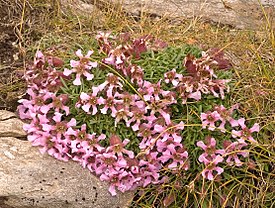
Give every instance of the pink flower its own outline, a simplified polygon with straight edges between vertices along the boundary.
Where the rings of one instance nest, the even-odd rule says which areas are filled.
[[[109,39],[114,39],[115,37],[111,35],[111,32],[99,32],[97,36],[96,34],[96,38],[99,44],[100,48],[100,52],[109,53],[110,49],[111,51],[112,46],[111,41],[110,43]]]
[[[151,153],[147,154],[145,158],[140,160],[139,163],[141,180],[142,186],[145,187],[151,183],[156,184],[160,183],[159,178],[159,171],[161,167],[161,166],[157,158],[156,158],[158,153],[156,152],[149,152]]]
[[[94,76],[94,75],[87,72],[93,68],[96,68],[98,64],[96,63],[98,62],[92,62],[89,60],[91,55],[93,54],[93,51],[89,50],[86,56],[83,56],[81,51],[80,49],[76,51],[76,55],[78,56],[80,60],[79,61],[71,60],[70,63],[72,70],[65,68],[63,73],[65,76],[69,76],[70,74],[74,72],[76,73],[76,77],[74,81],[73,82],[74,85],[81,85],[81,81],[80,79],[81,75],[84,75],[87,79],[88,80],[92,80]]]
[[[260,124],[256,123],[249,129],[245,124],[245,120],[244,118],[240,118],[238,121],[238,123],[241,127],[243,129],[239,131],[233,130],[232,131],[232,137],[234,138],[239,137],[244,140],[248,140],[253,143],[257,143],[257,141],[252,137],[252,133],[255,132],[259,132],[259,125]]]
[[[221,120],[221,118],[220,114],[216,111],[212,112],[201,113],[202,128],[204,128],[208,127],[208,129],[212,131],[215,130],[216,127],[215,124],[216,121]]]
[[[214,175],[219,175],[225,170],[222,168],[217,166],[217,164],[222,162],[224,158],[219,155],[215,155],[217,156],[211,157],[207,156],[209,157],[202,159],[204,160],[200,160],[200,157],[199,160],[200,162],[204,162],[205,166],[206,166],[204,170],[202,172],[202,176],[205,178],[209,180],[213,180],[214,179]],[[214,171],[216,172],[213,172]]]
[[[140,126],[139,130],[137,135],[144,138],[150,138],[152,134],[153,134],[151,129],[152,129],[153,126],[150,124],[142,123]]]
[[[124,105],[120,104],[119,103],[116,107],[116,111],[117,110],[115,114],[115,128],[117,125],[117,123],[121,121],[122,120],[123,120],[127,123],[128,122],[128,118],[132,117],[133,115],[132,111],[131,113],[127,108],[126,109]]]
[[[179,131],[184,129],[184,124],[185,123],[181,122],[178,124],[176,124],[170,121],[169,125],[165,126],[160,126],[162,125],[156,124],[154,126],[154,132],[161,133],[162,135],[162,139],[160,139],[164,142],[171,136],[174,140],[175,142],[180,143],[182,140],[182,136],[181,138],[180,133]]]
[[[109,73],[108,72],[106,81],[99,85],[98,87],[101,91],[102,90],[107,87],[110,89],[116,89],[114,90],[121,89],[122,89],[123,86],[121,78],[111,73]]]
[[[40,106],[42,107],[40,109],[42,113],[47,114],[50,109],[53,108],[54,108],[56,112],[57,111],[64,110],[66,114],[66,116],[69,115],[69,107],[65,105],[68,100],[68,95],[64,94],[62,94],[58,96],[55,95],[57,94],[52,94],[52,102],[46,105]]]
[[[31,119],[36,116],[36,115],[40,110],[41,112],[41,108],[46,105],[47,102],[52,98],[53,94],[54,93],[48,92],[50,91],[45,90],[42,92],[36,92],[38,91],[31,89],[33,88],[28,88],[27,91],[27,95],[28,93],[31,97],[30,100],[24,99],[19,100],[18,102],[22,104],[19,108],[18,106],[19,114],[20,118],[25,119]]]
[[[43,130],[51,134],[56,134],[56,138],[57,136],[58,140],[62,138],[60,137],[65,134],[67,132],[68,128],[76,126],[76,121],[73,117],[69,122],[63,121],[62,122],[62,118],[63,114],[56,112],[55,112],[53,117],[53,121],[56,123],[54,125],[44,124],[42,124]]]
[[[100,175],[107,172],[112,173],[110,174],[115,173],[119,170],[124,168],[127,167],[127,161],[123,158],[125,157],[117,156],[116,156],[115,152],[109,152],[111,151],[96,155],[96,166],[95,171],[97,175]]]
[[[115,152],[118,156],[119,157],[123,157],[123,154],[128,156],[129,158],[133,159],[134,157],[134,152],[129,150],[125,149],[125,146],[131,141],[125,138],[122,143],[121,139],[116,135],[112,135],[110,138],[110,145],[111,146],[107,147],[106,152],[110,152],[108,151]]]
[[[100,154],[100,152],[94,151],[92,147],[91,149],[87,149],[84,153],[79,160],[79,161],[83,168],[89,168],[87,169],[91,172],[95,172],[96,166],[96,155]]]
[[[81,104],[83,104],[82,107],[83,110],[88,113],[90,112],[90,108],[92,107],[92,115],[94,115],[98,112],[97,105],[105,104],[104,103],[104,99],[101,97],[97,97],[97,95],[99,91],[99,89],[95,87],[92,87],[93,92],[91,93],[93,94],[89,95],[83,92],[80,94]]]
[[[182,166],[186,170],[188,169],[188,165],[186,163],[188,157],[188,153],[185,149],[180,146],[178,146],[174,148],[170,148],[163,152],[162,153],[162,157],[161,155],[158,159],[163,163],[168,162],[166,161],[173,160],[168,164],[168,168],[173,169],[177,168],[178,166]]]
[[[197,146],[202,148],[205,152],[201,155],[199,157],[199,161],[204,161],[205,157],[206,159],[208,155],[209,156],[213,157],[217,154],[219,154],[223,155],[225,151],[223,149],[217,150],[216,149],[216,140],[212,137],[209,136],[205,138],[205,144],[203,141],[199,141],[197,142]]]
[[[218,112],[221,117],[221,121],[222,121],[219,127],[216,127],[223,132],[225,132],[225,126],[227,120],[230,123],[231,127],[235,127],[238,126],[238,121],[232,118],[233,111],[237,108],[238,108],[238,105],[236,105],[232,106],[228,111],[223,105],[219,106],[214,107],[214,110]]]
[[[158,140],[156,141],[156,145],[157,151],[161,153],[167,151],[165,150],[170,150],[168,151],[173,152],[173,149],[175,149],[179,147],[181,148],[182,146],[182,144],[177,142],[175,142],[173,137],[169,137],[166,141]]]
[[[168,106],[167,105],[166,100],[155,100],[152,96],[150,102],[151,102],[150,105],[148,105],[145,109],[145,110],[149,110],[151,111],[150,114],[151,116],[156,114],[157,113],[158,113],[164,118],[167,125],[171,123],[170,115],[168,110]]]
[[[126,122],[126,125],[128,128],[131,124],[131,126],[133,130],[134,131],[138,131],[142,121],[146,120],[146,117],[144,115],[146,112],[144,107],[142,108],[137,107],[139,106],[135,106],[131,108],[132,116],[133,117]]]
[[[109,88],[107,91],[107,97],[103,102],[104,107],[101,109],[100,110],[102,114],[107,114],[108,109],[112,110],[111,111],[111,116],[114,117],[116,116],[117,111],[115,107],[116,104],[120,104],[122,103],[121,100],[116,100],[113,95],[112,92],[112,88]]]
[[[41,131],[43,131],[43,126],[44,124],[48,124],[49,122],[48,117],[47,119],[46,115],[37,114],[37,116],[32,119],[30,124],[25,124],[24,123],[23,128],[28,134],[33,133],[35,133]]]
[[[139,66],[135,65],[131,65],[129,70],[130,72],[131,82],[133,83],[137,83],[138,86],[141,87],[144,81],[144,74],[143,69]]]
[[[244,157],[248,157],[248,153],[249,154],[247,150],[242,150],[243,147],[247,146],[247,144],[243,139],[239,139],[235,142],[233,142],[226,140],[225,140],[223,144],[225,151],[225,155],[224,153],[225,158],[227,156],[226,162],[227,162],[229,166],[231,166],[235,164],[237,166],[242,166],[243,163],[240,161],[239,156],[240,155]]]
[[[215,97],[220,97],[222,98],[220,99],[224,99],[225,95],[224,97],[224,91],[229,92],[229,87],[227,85],[228,82],[230,82],[230,80],[219,79],[221,80],[212,80],[208,82],[209,89]],[[219,95],[220,93],[220,96]]]
[[[122,192],[129,191],[127,190],[132,190],[133,185],[138,181],[139,181],[139,179],[134,177],[132,174],[122,169],[116,172],[108,172],[108,171],[104,173],[100,176],[100,180],[109,182],[110,186],[109,187],[109,191],[113,197],[114,196],[118,193],[116,193],[116,189],[117,189]]]
[[[164,78],[165,83],[173,83],[171,84],[175,87],[178,86],[180,80],[182,79],[183,75],[179,74],[177,74],[175,69],[174,69],[170,71],[165,73],[164,76],[165,80]]]
[[[104,63],[116,66],[117,68],[120,65],[124,64],[125,60],[126,62],[126,57],[124,53],[124,46],[120,45],[115,48],[116,49],[111,49],[108,55],[108,57],[103,60],[104,62]]]

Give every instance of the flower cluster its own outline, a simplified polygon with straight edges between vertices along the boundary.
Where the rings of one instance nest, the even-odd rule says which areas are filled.
[[[71,160],[76,161],[96,175],[102,180],[110,183],[109,191],[112,195],[116,195],[116,190],[123,192],[134,189],[139,186],[161,183],[166,179],[159,173],[163,167],[174,171],[189,169],[189,155],[184,143],[182,132],[185,127],[184,123],[173,120],[172,105],[186,103],[187,99],[201,100],[203,94],[212,94],[217,97],[224,98],[224,92],[228,91],[227,80],[218,79],[212,69],[219,66],[218,60],[222,60],[221,56],[217,57],[204,53],[202,57],[197,59],[189,55],[183,60],[183,68],[187,70],[187,75],[180,74],[174,69],[164,74],[164,79],[156,83],[145,80],[143,70],[140,66],[132,64],[131,60],[141,58],[141,54],[148,50],[157,50],[167,47],[165,43],[150,36],[146,36],[132,40],[128,34],[123,34],[117,37],[113,36],[109,33],[100,33],[95,37],[98,41],[99,51],[104,57],[96,61],[92,57],[93,51],[89,50],[85,56],[80,49],[76,51],[77,60],[70,60],[70,68],[63,68],[63,61],[56,57],[45,56],[39,50],[35,57],[34,64],[28,68],[25,77],[28,84],[27,94],[30,98],[19,100],[21,104],[18,108],[20,117],[30,121],[24,127],[28,134],[28,139],[34,146],[38,146],[42,154],[46,152],[57,159],[65,161]],[[219,175],[224,170],[216,165],[222,162],[225,157],[228,164],[242,165],[239,156],[247,157],[246,153],[241,150],[247,145],[245,141],[255,142],[251,134],[260,129],[256,124],[251,128],[246,127],[244,118],[236,120],[231,117],[233,111],[236,107],[229,110],[220,105],[212,112],[206,112],[201,115],[203,127],[212,130],[219,129],[224,133],[228,122],[232,125],[232,138],[240,138],[233,142],[224,142],[224,150],[215,150],[216,140],[208,137],[205,144],[201,141],[196,144],[206,152],[199,157],[199,161],[205,164],[206,168],[202,175],[212,181],[214,169]],[[130,139],[122,138],[117,131],[108,137],[104,134],[97,134],[91,130],[88,124],[79,121],[75,112],[85,116],[110,115],[114,120],[114,128],[123,123],[131,131],[136,135],[138,151],[130,149]],[[95,71],[105,67],[110,70],[103,82],[95,84]],[[170,85],[170,90],[165,90]]]
[[[225,170],[217,165],[225,160],[226,164],[230,166],[234,165],[237,166],[242,166],[243,162],[241,162],[239,156],[248,157],[248,150],[242,149],[248,145],[247,141],[253,144],[257,144],[257,142],[252,136],[252,132],[259,132],[259,126],[257,123],[252,126],[254,127],[248,128],[245,124],[245,119],[241,118],[237,120],[232,117],[233,111],[238,108],[238,105],[233,106],[229,109],[226,109],[223,105],[214,107],[214,111],[210,111],[201,114],[202,127],[207,128],[212,131],[217,130],[223,133],[227,132],[225,126],[228,124],[232,130],[231,131],[231,137],[236,141],[224,140],[223,143],[223,149],[216,150],[216,142],[215,138],[211,137],[205,137],[205,144],[202,140],[197,142],[197,146],[203,149],[204,153],[199,156],[199,161],[205,165],[205,168],[202,172],[202,176],[212,181],[214,178],[213,174],[219,175]]]
[[[187,76],[183,76],[182,74],[178,74],[175,69],[172,70],[164,74],[165,83],[171,83],[174,89],[179,93],[179,97],[182,99],[182,103],[185,104],[188,98],[195,99],[197,101],[202,99],[202,94],[212,94],[216,97],[221,97],[223,100],[225,91],[229,93],[229,88],[227,84],[230,80],[220,79],[215,79],[217,77],[213,70],[214,66],[218,67],[220,62],[215,61],[215,59],[205,52],[203,52],[202,57],[198,59],[191,55],[186,56],[183,62],[183,66],[185,67],[187,72]]]

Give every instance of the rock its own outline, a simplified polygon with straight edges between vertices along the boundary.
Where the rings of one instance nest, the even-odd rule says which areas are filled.
[[[22,129],[24,123],[19,119],[18,118],[8,117],[14,115],[10,112],[6,111],[6,114],[5,112],[1,112],[0,117],[1,115],[2,120],[0,118],[0,137],[26,137],[26,132]]]
[[[11,118],[15,118],[17,116],[12,112],[11,112],[4,110],[0,110],[0,121],[6,120]]]
[[[92,4],[91,5],[90,0],[61,0],[60,3],[61,3],[61,7],[64,13],[70,12],[77,16],[89,18],[91,21],[91,23],[95,23],[95,25],[99,25],[103,24],[104,15],[103,15],[101,10]],[[81,18],[78,20],[81,21]]]
[[[262,25],[265,21],[264,15],[260,6],[257,0],[172,0],[125,0],[90,0],[93,4],[98,5],[103,5],[101,4],[109,5],[105,2],[110,2],[114,4],[122,3],[123,8],[125,9],[127,13],[138,15],[141,12],[145,12],[150,14],[154,14],[158,16],[179,17],[192,18],[196,17],[215,22],[233,26],[242,29],[246,28],[249,29],[255,29]],[[271,22],[275,20],[275,0],[260,0],[261,3],[265,9],[266,13],[271,16],[270,19]]]
[[[90,173],[87,169],[83,169],[80,165],[74,162],[65,162],[59,161],[47,155],[40,154],[37,148],[31,146],[29,142],[10,137],[0,138],[0,207],[3,208],[114,208],[119,207],[121,208],[128,207],[134,194],[129,192],[123,194],[119,192],[116,197],[112,197],[108,191],[108,184],[102,182],[95,176]]]
[[[94,11],[96,9],[94,5],[86,3],[85,1],[77,0],[61,0],[61,4],[63,7],[63,9],[69,8],[74,10],[75,11],[79,13],[82,13],[83,15],[83,12],[89,13]]]

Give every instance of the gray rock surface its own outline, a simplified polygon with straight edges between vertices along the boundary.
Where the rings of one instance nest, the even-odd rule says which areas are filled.
[[[179,17],[192,18],[196,17],[215,22],[235,26],[233,27],[242,28],[255,29],[262,25],[265,21],[264,15],[260,6],[258,0],[90,0],[90,2],[96,5],[102,5],[102,1],[106,5],[109,4],[105,2],[110,2],[114,4],[118,3],[122,3],[123,7],[128,13],[137,14],[144,12],[161,16],[166,15],[172,17]],[[260,1],[266,12],[270,17],[271,22],[275,20],[275,0],[260,0]]]
[[[0,113],[0,137],[24,137],[26,136],[26,132],[22,129],[24,123],[19,119],[18,119],[14,113],[7,111],[1,110]]]
[[[108,185],[99,181],[99,179],[90,173],[87,169],[83,169],[80,165],[74,162],[61,162],[47,155],[41,155],[37,148],[31,146],[29,142],[10,137],[0,137],[0,207],[3,208],[119,208],[128,207],[133,194],[129,192],[124,194],[118,193],[117,197],[112,197],[108,191]]]

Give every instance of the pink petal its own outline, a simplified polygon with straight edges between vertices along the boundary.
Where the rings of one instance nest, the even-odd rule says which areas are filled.
[[[93,112],[92,110],[92,115],[95,115],[98,111],[96,106],[92,106]]]
[[[215,170],[216,170],[218,175],[220,175],[223,171],[224,173],[224,169],[220,167],[215,167],[214,171]]]
[[[97,103],[100,104],[104,104],[105,103],[105,99],[101,97],[97,99]]]
[[[97,87],[92,87],[92,96],[97,96],[98,92],[102,90],[101,88]]]
[[[242,129],[246,128],[245,121],[245,119],[244,118],[241,118],[239,119],[238,120],[239,125],[243,128]]]
[[[56,122],[60,122],[61,120],[61,118],[63,114],[59,113],[60,112],[55,112],[54,115],[56,116],[53,116],[53,120]]]
[[[122,59],[118,56],[115,63],[118,64],[119,64],[123,63]]]
[[[73,84],[77,86],[81,85],[80,75],[78,74],[77,73],[76,78],[73,82]]]
[[[76,126],[76,119],[72,118],[67,124],[67,127]]]
[[[138,131],[139,129],[139,124],[137,123],[132,126],[133,131]]]
[[[205,169],[202,171],[202,174],[203,178],[206,178],[206,175],[209,170]]]
[[[203,148],[201,149],[206,150],[207,148],[207,146],[203,143],[205,142],[199,141],[197,142],[197,146]]]
[[[174,79],[173,81],[172,79],[172,83],[175,88],[179,83],[179,82]]]
[[[136,101],[135,104],[138,108],[143,109],[145,108],[145,104],[144,101]]]
[[[212,136],[210,139],[210,146],[215,147],[216,145],[216,141]]]
[[[199,161],[199,162],[207,164],[209,162],[205,157],[203,153],[202,155],[200,155],[198,159]]]
[[[95,68],[99,65],[98,64],[97,62],[91,62],[88,64],[92,66],[91,67]]]
[[[143,97],[145,101],[150,101],[151,95],[144,95]]]
[[[84,57],[89,58],[90,58],[90,57],[93,53],[95,51],[91,50],[90,50],[86,53],[88,54]]]
[[[107,93],[106,93],[108,98],[113,97],[112,93],[113,87],[109,87],[107,91]]]
[[[108,190],[111,194],[112,196],[116,196],[117,193],[116,192],[115,186],[114,185],[110,185],[109,189]]]
[[[158,132],[159,133],[163,132],[165,129],[165,128],[160,125],[156,124],[154,127],[154,131]]]
[[[49,132],[54,128],[50,125],[46,124],[42,124],[42,129],[47,132]]]
[[[108,107],[105,107],[101,109],[100,110],[102,114],[106,114],[108,109]]]
[[[98,138],[98,140],[102,140],[106,138],[106,135],[105,134],[101,134]]]
[[[69,76],[73,71],[66,68],[65,68],[63,73],[65,76]]]
[[[73,130],[71,127],[67,129],[66,134],[71,135],[77,136],[77,131]]]
[[[81,107],[84,111],[88,113],[90,109],[91,105],[90,104],[86,104]]]
[[[74,53],[80,58],[84,57],[83,56],[81,49],[79,49]]]
[[[207,178],[209,180],[213,180],[214,178],[212,172],[213,171],[208,171]]]
[[[85,100],[86,101],[90,99],[90,96],[87,94],[83,92],[81,92],[80,96],[81,100]]]
[[[192,98],[196,100],[200,100],[201,98],[201,92],[199,91],[195,91],[197,92],[191,93],[192,94],[188,95],[188,98]]]
[[[159,112],[164,118],[167,125],[171,124],[170,115],[162,110],[159,110]]]
[[[108,176],[104,174],[103,174],[100,176],[100,180],[103,181],[110,181],[110,180],[109,176]]]
[[[231,127],[235,127],[238,126],[238,120],[236,120],[232,118],[229,120],[229,122],[231,126]]]
[[[200,115],[201,119],[202,120],[208,119],[207,118],[208,114],[204,113],[201,113],[201,117]]]
[[[247,138],[249,139],[248,140],[252,143],[257,144],[258,142],[251,136]]]
[[[66,115],[69,115],[69,111],[70,113],[69,108],[68,106],[64,106],[61,108],[65,111]]]
[[[213,162],[215,164],[217,164],[223,161],[223,157],[219,155],[217,155]]]
[[[47,112],[52,108],[48,105],[43,105],[45,106],[41,106],[40,111],[45,114],[49,113]]]
[[[70,62],[70,66],[74,68],[78,67],[79,65],[79,61],[71,60]]]
[[[182,141],[182,137],[176,134],[171,135],[173,136],[175,142],[180,143]]]
[[[115,61],[114,57],[112,56],[105,58],[104,61],[107,65],[108,64],[114,65]]]
[[[250,127],[250,131],[251,133],[254,132],[259,132],[259,129],[260,127],[258,123],[255,123],[251,129]]]
[[[88,81],[89,79],[89,81],[93,79],[94,77],[94,75],[87,72],[82,73],[84,74],[84,77],[85,75]]]
[[[174,162],[170,164],[169,163],[168,168],[172,169],[177,168],[178,164],[177,166],[177,162]]]
[[[232,130],[232,136],[233,138],[240,137],[241,137],[242,134],[241,131]]]
[[[44,56],[42,52],[41,51],[37,51],[35,55],[36,58],[39,59],[45,58],[44,57]]]

